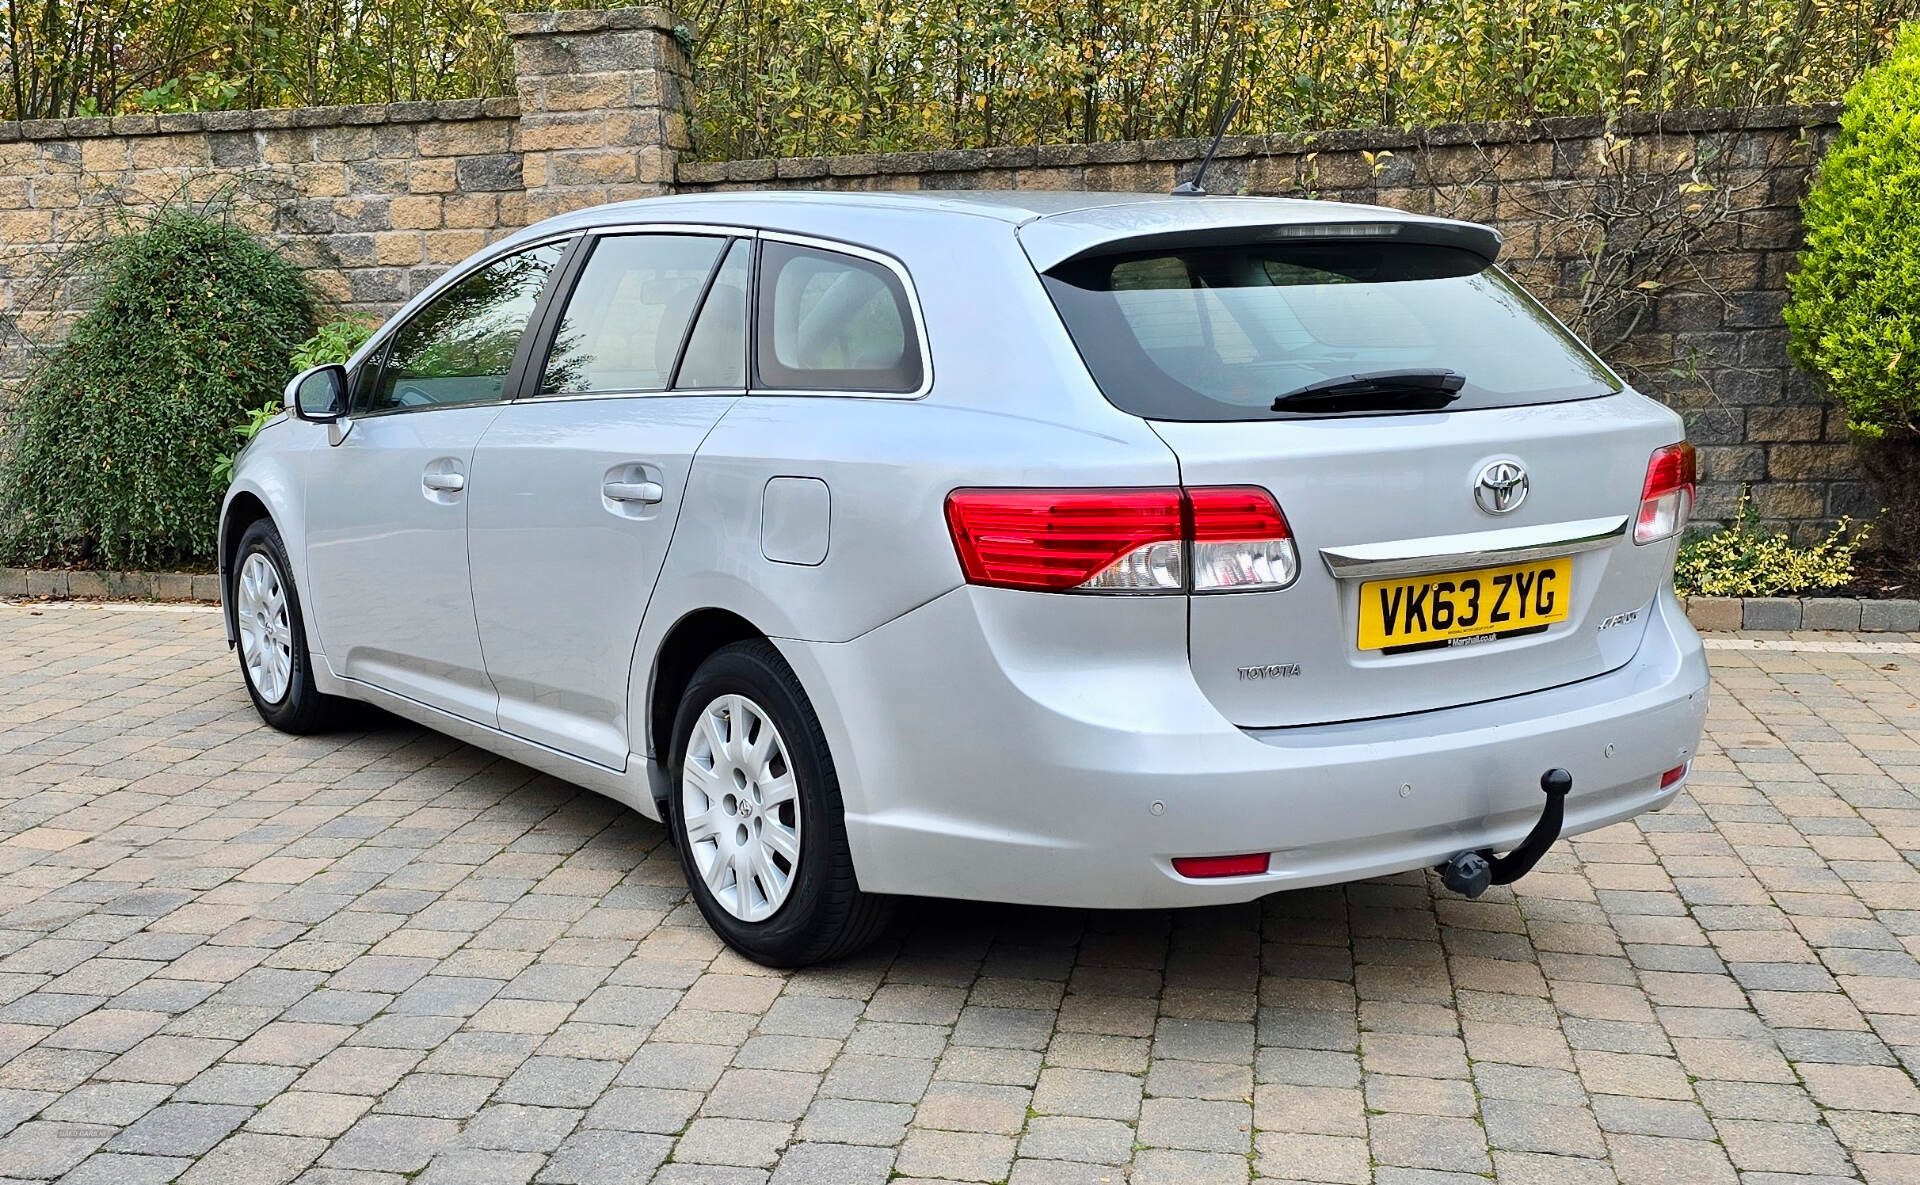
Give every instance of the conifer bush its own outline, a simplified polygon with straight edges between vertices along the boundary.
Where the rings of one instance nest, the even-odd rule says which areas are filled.
[[[1911,557],[1920,555],[1920,21],[1905,27],[1888,61],[1865,73],[1848,93],[1839,135],[1822,162],[1803,208],[1807,239],[1789,283],[1790,301],[1785,311],[1794,358],[1817,378],[1845,415],[1868,472],[1877,479],[1887,509],[1881,541]]]

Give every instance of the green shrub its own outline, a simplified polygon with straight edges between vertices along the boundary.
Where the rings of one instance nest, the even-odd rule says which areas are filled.
[[[157,566],[208,560],[214,553],[218,506],[225,484],[215,473],[220,460],[231,455],[234,425],[272,399],[290,375],[289,357],[314,328],[313,298],[296,268],[242,228],[218,217],[174,208],[83,251],[78,270],[95,298],[92,306],[21,388],[10,422],[10,446],[0,478],[0,541],[16,562],[92,563],[107,566]]]
[[[1734,523],[1710,533],[1691,533],[1679,549],[1674,581],[1679,594],[1693,596],[1775,596],[1813,593],[1840,587],[1852,582],[1854,556],[1869,532],[1843,518],[1836,529],[1814,547],[1796,547],[1786,534],[1765,530],[1749,500],[1743,499]]]
[[[1902,31],[1890,60],[1866,73],[1848,93],[1839,136],[1826,156],[1803,208],[1808,241],[1789,280],[1791,299],[1785,313],[1796,359],[1822,379],[1856,433],[1869,438],[1920,432],[1920,21]]]

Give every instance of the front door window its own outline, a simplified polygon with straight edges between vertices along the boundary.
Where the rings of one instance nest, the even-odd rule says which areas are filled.
[[[374,412],[499,401],[520,342],[545,284],[564,251],[565,243],[551,243],[503,258],[458,281],[409,318],[393,338],[379,380],[372,391],[366,411]]]

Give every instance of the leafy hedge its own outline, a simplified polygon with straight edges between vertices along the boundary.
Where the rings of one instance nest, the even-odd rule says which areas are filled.
[[[242,228],[219,217],[174,208],[83,251],[78,270],[95,301],[60,345],[44,357],[19,393],[8,422],[10,436],[0,477],[0,548],[16,563],[90,563],[113,567],[150,567],[205,561],[214,555],[218,505],[225,486],[216,469],[232,453],[233,427],[273,397],[291,374],[289,358],[314,329],[314,298],[297,268]]]
[[[893,0],[682,0],[674,5],[693,53],[697,149],[709,159],[1208,135],[1230,98],[1242,99],[1240,130],[1268,132],[1667,108],[1829,100],[1886,51],[1894,25],[1920,13],[1920,0],[1480,0],[1441,4],[1416,0]],[[391,0],[297,4],[281,0],[153,0],[56,3],[0,4],[0,121],[85,114],[384,102],[513,93],[512,54],[501,16],[510,10],[616,6],[616,0]]]
[[[1243,100],[1234,131],[1280,132],[1627,111],[1831,100],[1866,66],[1883,57],[1897,21],[1920,14],[1916,0],[1476,0],[1438,5],[1411,0],[938,0],[685,0],[674,8],[692,30],[696,151],[711,160],[1208,135],[1231,97]]]

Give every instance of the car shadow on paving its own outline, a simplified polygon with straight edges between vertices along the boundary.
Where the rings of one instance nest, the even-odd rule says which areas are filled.
[[[1010,1181],[1018,1185],[1247,1182],[1737,1183],[1920,1182],[1920,870],[1920,647],[1907,638],[1717,639],[1710,733],[1684,796],[1668,811],[1563,843],[1522,883],[1466,902],[1422,872],[1192,912],[1099,912],[914,901],[879,948],[833,967],[773,973],[724,952],[693,910],[663,831],[623,807],[378,714],[334,736],[289,739],[262,728],[245,700],[213,612],[0,605],[0,1178],[84,1182],[757,1182]]]

